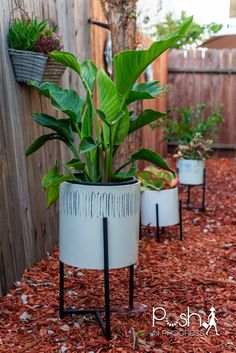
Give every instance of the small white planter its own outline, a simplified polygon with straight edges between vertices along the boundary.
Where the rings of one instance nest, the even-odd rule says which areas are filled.
[[[140,182],[134,179],[132,182],[106,185],[63,182],[60,187],[60,220],[59,243],[59,256],[61,261],[66,264],[80,268],[91,269],[104,269],[103,223],[103,217],[108,217],[108,232],[109,268],[120,268],[129,266],[137,262],[138,254],[139,225],[140,205]]]
[[[179,180],[180,184],[193,185],[200,185],[204,183],[204,177],[205,161],[199,160],[195,160],[180,159],[177,163],[177,167],[179,175]]]
[[[157,226],[156,217],[156,204],[158,204],[159,226],[162,227],[168,226],[175,225],[179,223],[179,212],[178,191],[178,187],[175,188],[164,190],[157,191],[153,190],[146,190],[142,191],[141,196],[141,224],[146,225],[150,224],[152,226]]]

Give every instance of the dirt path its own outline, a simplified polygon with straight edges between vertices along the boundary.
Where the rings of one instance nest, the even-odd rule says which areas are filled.
[[[4,297],[0,299],[0,352],[25,352],[29,353],[66,352],[158,352],[183,353],[212,352],[236,352],[236,199],[236,164],[234,160],[224,159],[214,159],[208,162],[207,171],[206,213],[185,210],[183,216],[184,240],[179,242],[176,229],[168,229],[167,233],[162,235],[160,245],[153,239],[150,228],[145,230],[143,238],[140,242],[140,258],[135,273],[135,312],[128,315],[125,311],[112,314],[112,341],[106,342],[97,323],[90,318],[73,317],[60,320],[58,314],[58,263],[57,250],[36,266],[26,271],[21,282],[17,282],[14,288]],[[79,307],[103,306],[103,273],[94,271],[81,271],[71,268],[66,268],[66,286],[68,293],[66,301],[69,306],[75,305]],[[128,270],[111,271],[111,295],[112,305],[123,307],[127,302]],[[212,305],[216,309],[217,327],[220,335],[216,337],[213,326],[207,337],[205,328],[200,326],[200,319],[196,315],[190,317],[189,326],[181,327],[186,323],[184,315],[194,313],[200,315],[202,323],[207,323]],[[155,327],[152,326],[152,307],[164,309],[156,309],[156,319],[161,319],[165,308],[167,320],[155,320]],[[180,322],[175,328],[168,327],[167,321],[171,323]],[[178,317],[182,313],[182,320]],[[182,193],[182,198],[187,194]]]

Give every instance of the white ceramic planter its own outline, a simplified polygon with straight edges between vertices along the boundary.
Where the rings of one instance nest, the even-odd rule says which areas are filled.
[[[91,269],[104,269],[103,226],[103,217],[108,217],[109,269],[129,266],[137,262],[138,254],[139,225],[140,205],[140,182],[134,179],[132,183],[106,184],[107,185],[97,184],[75,183],[65,182],[60,185],[60,210],[59,255],[60,259],[63,263],[80,268]]]
[[[195,160],[180,159],[177,163],[177,167],[179,174],[179,180],[180,184],[193,185],[199,185],[203,184],[204,180],[205,161],[199,160]]]
[[[178,190],[177,186],[176,188],[164,190],[157,191],[153,190],[146,190],[142,191],[141,196],[141,224],[146,225],[150,224],[152,226],[156,226],[156,204],[158,204],[159,226],[162,227],[174,225],[179,223],[179,213]]]

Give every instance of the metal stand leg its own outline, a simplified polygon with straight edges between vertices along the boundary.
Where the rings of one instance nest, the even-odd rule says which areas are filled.
[[[183,240],[182,225],[182,201],[179,201],[179,220],[180,236],[180,240]]]
[[[158,204],[156,204],[156,232],[157,242],[160,243],[160,236],[159,221],[159,213]]]
[[[104,280],[105,300],[105,312],[106,322],[105,331],[106,339],[109,340],[111,339],[110,324],[110,304],[109,283],[109,265],[108,244],[108,225],[107,218],[103,218],[103,231],[104,251]]]
[[[191,187],[192,186],[188,185],[188,189],[187,204],[187,208],[190,208],[190,201],[191,191]]]
[[[60,300],[60,319],[63,319],[64,317],[64,263],[60,261],[59,265],[60,269],[59,268],[60,284],[60,294],[59,292],[60,297],[59,302]]]
[[[206,170],[204,169],[203,181],[203,185],[202,198],[202,204],[201,211],[204,212],[205,210],[205,198],[206,182]]]
[[[64,309],[64,263],[60,261],[59,274],[59,292],[60,318],[63,319],[65,315],[85,315],[87,314],[94,315],[99,323],[107,340],[111,340],[111,330],[110,315],[111,311],[110,304],[110,299],[109,276],[109,257],[108,234],[108,219],[103,217],[103,232],[104,254],[104,289],[105,305],[105,309]],[[134,282],[134,265],[131,265],[130,268],[129,291],[129,308],[133,310],[134,302],[133,304]],[[100,312],[105,311],[105,324],[102,318]]]
[[[139,225],[139,239],[143,238],[142,237],[142,231],[141,218],[141,214],[140,212]]]
[[[131,309],[132,310],[134,306],[133,294],[134,292],[134,265],[132,265],[130,266],[130,270],[129,287],[129,309]]]

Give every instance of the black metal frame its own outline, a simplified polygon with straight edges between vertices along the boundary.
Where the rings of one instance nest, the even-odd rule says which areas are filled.
[[[205,211],[205,200],[206,182],[206,171],[204,168],[203,175],[203,183],[201,184],[196,185],[180,184],[182,186],[187,186],[188,188],[187,201],[187,205],[182,207],[190,210],[192,209],[195,209],[200,211],[203,212]],[[202,200],[201,205],[200,207],[196,207],[192,206],[190,202],[191,200],[191,188],[193,187],[202,187]]]
[[[60,292],[59,296],[60,312],[60,318],[63,319],[65,315],[71,315],[76,314],[78,315],[93,314],[99,323],[107,340],[111,340],[111,330],[110,315],[111,311],[110,302],[110,293],[109,270],[109,259],[108,236],[108,220],[105,216],[103,219],[103,233],[104,255],[104,289],[105,307],[100,309],[72,309],[64,309],[64,263],[60,261]],[[134,293],[134,265],[129,266],[130,270],[129,287],[129,310],[132,310],[134,305],[133,295]],[[105,311],[105,323],[102,318],[100,313]]]
[[[159,208],[157,203],[156,205],[156,234],[157,242],[160,243],[160,234],[159,217]],[[183,236],[182,219],[182,201],[179,201],[179,224],[180,238],[181,242],[183,240]],[[165,227],[162,227],[162,233],[166,232],[165,231]]]

